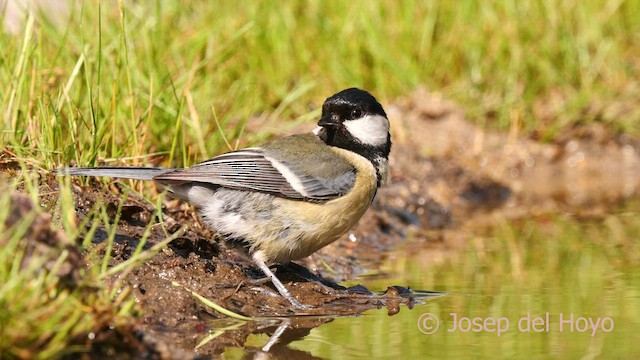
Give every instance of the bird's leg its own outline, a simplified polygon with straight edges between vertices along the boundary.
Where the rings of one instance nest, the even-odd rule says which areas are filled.
[[[266,264],[264,260],[264,255],[261,251],[257,251],[251,256],[254,262],[272,282],[280,294],[292,304],[295,308],[302,309],[311,307],[309,305],[304,305],[297,301],[285,287],[282,283],[276,276],[269,268]]]

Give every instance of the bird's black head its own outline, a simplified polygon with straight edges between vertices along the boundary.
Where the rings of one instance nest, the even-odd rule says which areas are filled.
[[[366,91],[355,88],[350,88],[339,92],[326,99],[322,108],[322,116],[318,123],[319,127],[314,132],[328,145],[342,148],[358,154],[366,158],[372,162],[378,171],[380,177],[386,175],[386,166],[391,147],[390,126],[386,113],[376,98]]]
[[[389,129],[389,122],[386,114],[380,103],[372,95],[366,91],[355,88],[349,88],[333,95],[325,100],[322,110],[322,116],[318,124],[320,128],[316,130],[317,135],[328,145],[340,147],[352,151],[369,158],[366,153],[374,153],[379,156],[388,157],[391,145]]]

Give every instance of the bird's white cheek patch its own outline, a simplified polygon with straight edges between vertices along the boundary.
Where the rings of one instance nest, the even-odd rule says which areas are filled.
[[[375,146],[381,146],[386,144],[389,130],[389,122],[383,115],[366,115],[359,119],[345,121],[344,125],[352,136],[364,144]]]

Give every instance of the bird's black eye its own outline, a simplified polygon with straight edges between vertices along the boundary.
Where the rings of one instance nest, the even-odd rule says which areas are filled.
[[[362,115],[362,110],[358,109],[355,109],[351,111],[351,119],[357,119],[361,117]]]

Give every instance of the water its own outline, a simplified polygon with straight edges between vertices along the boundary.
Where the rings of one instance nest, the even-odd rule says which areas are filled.
[[[390,277],[358,280],[372,289],[381,290],[390,285],[402,285],[417,289],[446,291],[447,295],[410,309],[403,307],[399,314],[390,317],[385,309],[370,311],[359,317],[334,319],[312,330],[306,335],[275,352],[275,357],[296,358],[488,358],[627,358],[640,353],[640,217],[633,212],[620,214],[596,221],[576,221],[568,217],[513,223],[504,222],[497,227],[479,234],[474,231],[467,232],[463,250],[446,253],[423,250],[410,240],[407,246],[392,253],[382,268]],[[246,355],[252,347],[261,348],[270,338],[265,334],[249,336],[245,350],[229,349],[226,354],[231,357]]]

